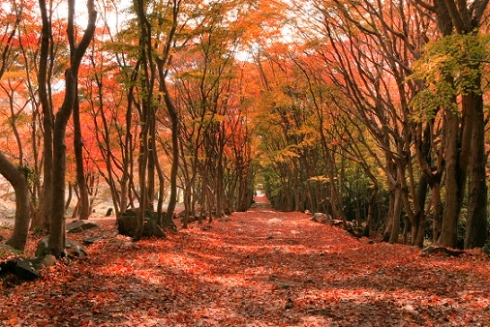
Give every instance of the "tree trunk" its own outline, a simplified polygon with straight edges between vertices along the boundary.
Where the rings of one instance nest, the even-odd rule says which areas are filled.
[[[16,201],[16,207],[14,231],[11,237],[7,242],[7,244],[18,250],[23,251],[27,240],[30,218],[29,196],[25,172],[21,167],[17,167],[0,151],[0,174],[4,176],[14,188]]]
[[[90,214],[89,193],[88,195],[87,185],[85,177],[85,172],[83,158],[83,141],[81,128],[80,123],[80,117],[78,97],[78,92],[76,91],[75,101],[73,113],[74,133],[74,148],[76,164],[76,177],[79,190],[79,199],[80,203],[79,214],[80,214],[79,219],[82,220],[86,220],[89,218]]]
[[[363,236],[368,237],[370,236],[370,231],[372,228],[372,224],[374,211],[374,207],[375,207],[378,190],[377,182],[374,178],[373,181],[374,183],[371,189],[371,192],[368,199],[368,209],[367,216],[364,229],[363,232]]]
[[[385,228],[383,232],[383,234],[382,241],[386,242],[389,241],[392,232],[394,220],[395,197],[395,192],[394,188],[389,190],[389,201],[387,215],[385,221]]]
[[[390,236],[389,241],[389,243],[393,244],[398,242],[400,230],[400,221],[402,209],[402,193],[403,191],[400,184],[398,182],[396,188],[395,186],[394,195],[393,220],[393,222]]]
[[[417,246],[421,248],[423,247],[423,240],[425,224],[425,203],[427,194],[428,184],[427,177],[422,173],[419,179],[418,186],[416,194],[417,199],[418,207],[416,211],[413,215],[413,220],[411,223],[412,227],[411,234],[412,238],[411,243],[412,245]],[[404,205],[407,207],[407,204]]]
[[[65,74],[66,88],[64,101],[61,108],[56,114],[53,138],[53,181],[52,185],[53,189],[52,214],[50,223],[49,236],[49,240],[48,244],[51,254],[57,257],[61,257],[65,244],[65,187],[66,165],[66,148],[65,141],[66,127],[74,105],[74,101],[76,93],[76,70],[74,73],[72,68],[68,68]]]
[[[167,209],[167,217],[164,217],[170,225],[174,225],[172,218],[174,213],[177,201],[177,178],[179,163],[179,120],[178,113],[169,94],[169,91],[167,87],[165,77],[161,82],[163,86],[164,92],[164,99],[171,122],[171,127],[172,155],[172,159],[170,177],[170,194],[169,201]]]
[[[40,209],[39,220],[34,223],[34,227],[49,230],[49,226],[52,212],[52,199],[53,195],[52,184],[53,152],[53,141],[52,137],[53,129],[53,110],[49,95],[49,90],[50,84],[48,80],[48,59],[50,54],[51,36],[51,27],[49,17],[45,0],[39,0],[42,22],[41,44],[38,80],[39,86],[39,96],[42,107],[43,115],[43,135],[44,145],[43,154],[44,158],[43,177],[42,196],[40,200]]]
[[[485,146],[484,142],[485,138],[485,124],[483,100],[481,94],[470,94],[465,97],[471,97],[468,104],[473,106],[471,117],[472,121],[471,150],[471,154],[469,166],[469,173],[468,208],[466,227],[466,232],[464,244],[465,249],[469,249],[484,246],[487,238],[487,196],[486,173],[486,161]]]
[[[465,171],[461,168],[459,160],[459,120],[456,114],[452,112],[453,108],[449,108],[445,110],[444,141],[445,167],[446,167],[445,182],[446,195],[445,200],[445,207],[441,229],[441,234],[437,242],[440,246],[455,247],[457,239],[457,226],[461,209],[461,204],[465,175]]]
[[[57,257],[61,256],[65,245],[65,223],[64,214],[66,162],[66,148],[65,141],[66,127],[74,106],[76,94],[78,71],[83,56],[94,35],[97,13],[94,8],[94,0],[88,0],[87,5],[89,16],[88,25],[78,47],[75,47],[74,18],[75,6],[75,0],[69,0],[68,5],[68,27],[67,32],[70,43],[71,65],[65,72],[65,94],[63,103],[56,115],[53,133],[53,181],[52,185],[53,189],[52,210],[48,244],[51,254]]]
[[[167,210],[167,217],[165,217],[170,225],[174,224],[172,219],[177,201],[177,176],[179,165],[179,117],[177,109],[174,104],[168,88],[166,79],[168,71],[166,70],[165,66],[169,61],[171,57],[171,50],[173,45],[173,41],[178,25],[178,18],[180,7],[180,2],[173,0],[171,28],[167,37],[167,42],[163,48],[162,58],[157,59],[160,90],[163,94],[163,99],[170,119],[171,125],[172,162],[171,164],[170,181],[170,195]]]

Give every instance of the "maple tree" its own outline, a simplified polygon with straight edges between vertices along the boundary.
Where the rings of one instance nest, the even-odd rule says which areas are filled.
[[[23,250],[28,237],[29,219],[30,215],[28,199],[27,177],[22,165],[22,160],[17,167],[2,151],[0,151],[0,172],[14,188],[16,201],[15,228],[7,244],[18,250]],[[23,7],[17,7],[15,3],[12,3],[13,14],[7,14],[5,25],[1,39],[0,48],[2,62],[0,65],[0,80],[2,80],[9,66],[13,64],[15,56],[13,52],[16,40],[15,36],[23,14]],[[19,140],[18,132],[14,120],[11,124],[18,142]],[[9,99],[10,109],[13,110],[14,102],[12,94],[9,94]],[[19,146],[20,158],[22,158],[22,145],[18,143]],[[9,91],[2,83],[2,89]],[[4,15],[3,7],[0,14]],[[16,117],[12,110],[13,117]],[[10,81],[7,85],[11,86]]]
[[[65,135],[67,123],[76,104],[78,81],[78,70],[83,56],[90,43],[95,30],[95,24],[97,13],[94,8],[94,4],[93,0],[87,1],[87,6],[89,18],[86,29],[81,40],[77,43],[74,23],[75,1],[68,1],[68,23],[67,36],[69,41],[70,59],[70,65],[65,72],[65,92],[63,102],[54,119],[52,148],[53,150],[53,163],[52,200],[51,217],[49,229],[49,246],[51,253],[57,257],[63,252],[65,244],[65,220],[64,215],[66,158]]]

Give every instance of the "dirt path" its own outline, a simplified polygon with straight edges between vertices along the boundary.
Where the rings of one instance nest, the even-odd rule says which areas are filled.
[[[229,217],[203,226],[195,225],[163,240],[145,240],[134,244],[129,239],[118,236],[107,237],[89,248],[89,259],[62,263],[46,272],[42,280],[15,286],[5,286],[0,292],[0,318],[0,326],[137,326],[408,326],[490,326],[490,279],[487,259],[477,254],[463,258],[421,257],[420,250],[400,245],[368,244],[368,240],[356,240],[340,229],[311,222],[306,214],[276,212],[262,202],[257,207],[245,213],[235,213]]]

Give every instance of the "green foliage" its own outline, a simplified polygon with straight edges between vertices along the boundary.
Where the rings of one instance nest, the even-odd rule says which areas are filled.
[[[414,73],[409,78],[410,80],[421,81],[425,82],[426,88],[417,94],[410,104],[415,111],[413,115],[413,120],[422,121],[432,119],[439,108],[445,108],[457,111],[455,98],[459,95],[464,95],[474,93],[481,93],[481,79],[484,66],[489,61],[489,45],[490,35],[473,33],[464,35],[454,34],[427,44],[420,59],[413,64]]]

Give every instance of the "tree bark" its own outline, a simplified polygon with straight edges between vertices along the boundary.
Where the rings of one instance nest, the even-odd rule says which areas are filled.
[[[0,174],[4,176],[14,188],[16,201],[16,205],[15,222],[13,234],[7,242],[7,244],[18,250],[23,251],[25,247],[27,239],[30,220],[29,196],[25,171],[22,167],[16,167],[0,150]]]
[[[52,104],[50,100],[49,91],[50,85],[48,79],[48,61],[50,53],[51,44],[51,23],[49,17],[45,0],[39,0],[42,22],[41,43],[38,79],[39,87],[39,96],[42,107],[43,115],[43,137],[44,143],[43,154],[44,158],[42,196],[40,200],[40,208],[39,221],[33,222],[34,227],[49,230],[49,226],[52,212],[52,199],[53,195],[52,184],[53,152],[53,127],[54,121]]]
[[[484,142],[485,138],[485,123],[483,101],[481,94],[470,94],[466,96],[473,98],[469,102],[473,109],[471,118],[473,121],[472,125],[471,146],[471,160],[469,166],[468,212],[467,213],[466,232],[464,244],[464,248],[467,249],[484,246],[487,238],[487,196],[486,173],[486,161],[485,146]]]
[[[79,220],[87,220],[90,215],[90,209],[89,196],[87,186],[87,182],[85,176],[85,172],[83,158],[83,140],[80,122],[80,111],[78,99],[78,91],[75,97],[75,101],[73,113],[74,133],[74,148],[76,164],[76,177],[79,190],[79,198],[80,204],[79,213],[80,213]]]
[[[445,178],[446,195],[445,200],[445,207],[441,229],[441,233],[437,243],[442,246],[451,247],[455,247],[457,238],[457,225],[461,208],[461,199],[463,191],[464,179],[465,172],[462,169],[459,162],[459,132],[459,120],[456,114],[452,112],[452,109],[445,109],[444,140],[444,149],[445,165],[446,169]]]

